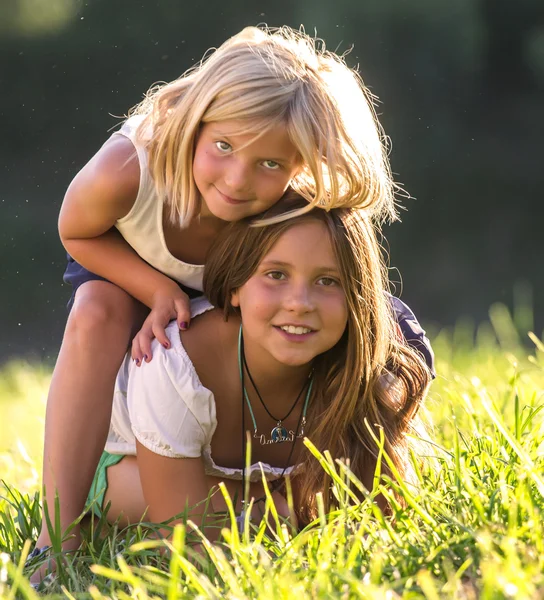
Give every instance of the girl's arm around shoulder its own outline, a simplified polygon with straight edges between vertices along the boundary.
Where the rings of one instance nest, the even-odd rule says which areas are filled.
[[[59,218],[59,231],[62,242],[70,255],[87,269],[114,283],[151,309],[160,308],[160,324],[152,331],[164,343],[168,342],[164,335],[164,327],[170,319],[178,317],[180,321],[189,321],[188,299],[175,282],[146,263],[138,255],[113,227],[117,220],[127,215],[138,196],[140,170],[135,148],[129,140],[119,136],[108,141],[76,176],[67,190]]]
[[[74,178],[66,192],[59,218],[59,233],[64,244],[69,252],[70,240],[92,238],[96,237],[111,229],[117,220],[127,215],[134,203],[139,190],[140,168],[134,147],[129,140],[120,136],[116,136],[105,144]]]

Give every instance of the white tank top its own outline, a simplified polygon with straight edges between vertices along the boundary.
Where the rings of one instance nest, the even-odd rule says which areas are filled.
[[[158,196],[148,168],[148,157],[146,149],[136,141],[136,130],[144,117],[135,116],[128,119],[122,126],[120,130],[115,132],[112,137],[121,135],[129,139],[135,147],[138,158],[140,170],[140,180],[138,193],[133,206],[127,215],[116,222],[115,226],[127,242],[137,253],[142,259],[159,271],[180,283],[194,289],[202,291],[203,287],[202,281],[204,265],[194,265],[186,263],[174,257],[169,251],[166,244],[163,228],[163,202]]]

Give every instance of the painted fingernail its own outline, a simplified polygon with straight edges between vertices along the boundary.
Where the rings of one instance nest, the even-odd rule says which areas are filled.
[[[147,361],[148,360],[148,356],[146,355],[144,355],[144,360]]]
[[[140,364],[140,359],[136,358],[135,360],[134,358],[134,361],[138,367]]]
[[[188,323],[184,321],[180,323],[180,329],[185,330],[188,328]]]
[[[169,342],[165,342],[164,344],[163,342],[163,347],[166,349],[168,349],[170,346]]]

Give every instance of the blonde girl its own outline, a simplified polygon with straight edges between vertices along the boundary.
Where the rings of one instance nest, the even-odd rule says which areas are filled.
[[[137,365],[152,359],[151,340],[155,337],[165,350],[172,344],[164,329],[173,318],[181,330],[188,329],[191,318],[188,295],[201,292],[205,258],[209,247],[226,224],[261,212],[273,205],[291,187],[308,201],[293,213],[301,214],[317,206],[327,210],[338,207],[360,208],[375,219],[394,217],[393,185],[380,130],[369,97],[357,74],[346,66],[342,59],[318,46],[310,37],[285,27],[277,30],[249,28],[234,36],[180,78],[153,90],[72,181],[66,194],[59,219],[60,237],[70,256],[65,280],[73,285],[70,315],[50,388],[46,417],[43,480],[48,507],[53,507],[58,493],[62,530],[79,516],[107,435],[115,377],[131,339],[140,330],[131,350]],[[63,546],[67,550],[80,545],[77,527]],[[38,545],[50,544],[45,518]]]
[[[117,377],[110,433],[88,500],[98,514],[109,503],[108,519],[130,524],[141,520],[164,522],[190,506],[190,518],[201,524],[205,498],[221,480],[233,496],[241,497],[246,431],[250,432],[252,464],[246,475],[251,482],[250,495],[257,499],[262,496],[261,467],[268,479],[280,483],[284,475],[291,474],[298,525],[306,524],[317,517],[316,493],[322,493],[327,510],[336,504],[325,472],[303,447],[301,437],[308,436],[321,451],[329,449],[334,457],[349,459],[352,471],[371,490],[378,452],[368,428],[385,430],[385,448],[403,478],[411,480],[407,433],[416,425],[416,413],[426,393],[432,369],[397,331],[380,251],[372,223],[359,212],[336,208],[327,213],[319,209],[300,215],[305,203],[283,201],[264,215],[272,225],[250,227],[247,220],[228,225],[210,251],[204,275],[204,290],[211,302],[202,297],[192,301],[193,321],[192,329],[180,333],[174,321],[166,328],[173,345],[169,351],[154,340],[155,359],[139,368],[127,357]],[[285,498],[277,488],[272,495],[281,515],[290,516]],[[214,494],[209,512],[226,510],[221,494]],[[279,218],[296,209],[297,217],[278,222]],[[381,473],[391,473],[384,462]],[[430,351],[425,337],[418,336]],[[212,538],[217,530],[206,530]]]

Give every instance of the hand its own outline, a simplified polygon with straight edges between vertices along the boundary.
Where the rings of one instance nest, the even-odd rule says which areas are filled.
[[[295,514],[291,512],[286,498],[278,491],[271,492],[271,498],[275,506],[276,510],[281,522],[287,522],[296,530],[298,526],[298,522]],[[251,518],[255,524],[260,524],[265,514],[266,500],[263,489],[263,495],[254,497],[254,503],[252,509]],[[271,513],[268,516],[268,526],[272,532],[276,532],[277,526],[274,518]]]
[[[131,356],[139,367],[142,360],[148,362],[152,359],[151,342],[155,337],[166,349],[170,348],[171,344],[165,332],[165,328],[171,320],[176,319],[180,329],[184,330],[189,327],[190,319],[190,302],[188,296],[176,286],[167,293],[163,291],[156,293],[153,298],[153,306],[141,329],[133,338]]]

